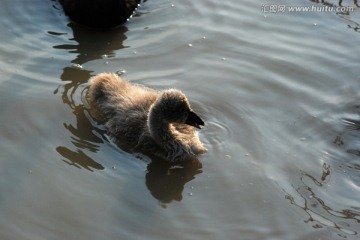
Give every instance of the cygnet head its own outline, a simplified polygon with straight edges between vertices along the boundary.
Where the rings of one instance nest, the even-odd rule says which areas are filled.
[[[152,111],[157,113],[161,116],[163,121],[170,123],[178,123],[190,125],[200,129],[204,124],[203,120],[195,113],[193,112],[187,99],[185,95],[180,91],[176,89],[170,89],[163,91],[159,97],[154,104]]]

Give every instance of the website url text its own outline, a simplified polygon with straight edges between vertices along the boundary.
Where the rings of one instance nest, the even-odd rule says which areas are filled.
[[[355,6],[304,6],[290,6],[273,4],[270,4],[266,5],[262,5],[262,12],[265,13],[276,13],[295,12],[351,12],[355,10]]]

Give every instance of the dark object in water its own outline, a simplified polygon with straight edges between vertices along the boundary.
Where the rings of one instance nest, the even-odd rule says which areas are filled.
[[[117,26],[127,21],[136,9],[138,5],[138,0],[59,0],[63,8],[66,15],[74,22],[94,28],[112,28]]]

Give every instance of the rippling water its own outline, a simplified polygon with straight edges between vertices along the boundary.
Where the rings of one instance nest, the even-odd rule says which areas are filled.
[[[4,0],[0,9],[0,111],[1,152],[0,211],[0,239],[358,239],[360,234],[360,75],[359,62],[360,13],[355,1],[256,1],[244,0],[204,1],[149,0],[141,5],[131,20],[121,27],[110,31],[92,31],[68,22],[57,2],[41,0],[26,1]],[[103,126],[92,119],[85,97],[88,77],[104,71],[118,72],[131,81],[158,89],[173,87],[182,89],[206,124],[199,135],[209,151],[197,163],[179,166],[160,165],[143,156],[126,153],[110,142]],[[353,8],[309,11],[303,9],[339,5]],[[305,7],[300,11],[291,11],[289,7]]]

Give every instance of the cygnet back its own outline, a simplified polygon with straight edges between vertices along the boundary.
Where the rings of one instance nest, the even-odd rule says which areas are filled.
[[[127,150],[133,151],[137,151],[154,154],[172,162],[195,159],[197,155],[205,153],[206,149],[201,143],[195,128],[201,128],[204,124],[203,120],[196,114],[192,110],[186,96],[180,91],[176,89],[171,89],[160,91],[153,90],[140,85],[133,84],[112,73],[102,73],[90,79],[91,84],[88,94],[91,100],[103,116],[107,129],[119,145]]]

